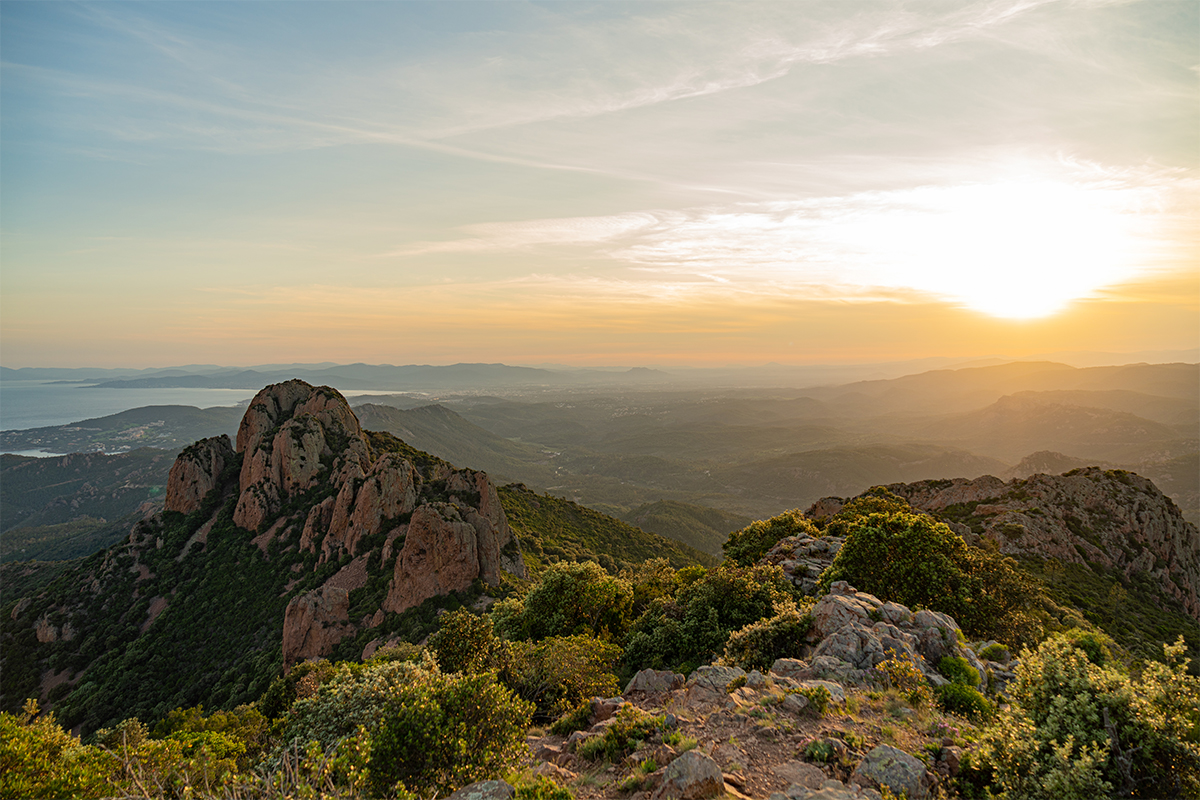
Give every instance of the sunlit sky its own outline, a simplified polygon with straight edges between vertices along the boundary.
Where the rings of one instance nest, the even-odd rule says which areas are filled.
[[[1122,352],[1195,348],[1200,342],[1200,10],[1196,3],[1021,0],[717,2],[321,2],[23,3],[0,2],[0,362],[5,366],[147,366],[284,362],[677,364],[800,363],[1096,350]]]

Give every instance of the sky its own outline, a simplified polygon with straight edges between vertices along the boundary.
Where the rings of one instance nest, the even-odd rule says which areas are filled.
[[[932,356],[1021,356],[1063,350],[1130,352],[1200,346],[1200,10],[1194,1],[1009,0],[718,2],[288,2],[56,3],[3,1],[0,11],[0,359],[4,366],[147,366],[304,362],[692,365],[887,361]]]

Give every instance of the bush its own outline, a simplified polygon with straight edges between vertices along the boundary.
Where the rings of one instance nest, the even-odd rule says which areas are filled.
[[[1011,658],[1009,649],[1003,645],[998,643],[994,643],[982,649],[978,655],[980,659],[995,662],[1005,663]]]
[[[610,576],[600,565],[590,560],[577,563],[559,562],[547,568],[536,585],[532,587],[522,600],[505,600],[495,606],[493,617],[497,632],[505,638],[539,640],[552,636],[569,636],[583,634],[610,640],[622,637],[628,627],[630,610],[633,602],[633,589],[628,581]]]
[[[914,707],[930,706],[933,700],[933,694],[922,671],[910,657],[897,655],[893,650],[892,655],[875,666],[886,686],[896,690]]]
[[[613,762],[618,762],[626,755],[635,750],[640,743],[663,730],[665,726],[665,716],[655,716],[629,704],[625,704],[617,712],[614,723],[605,728],[603,735],[590,738],[580,743],[577,752],[582,758],[593,759],[605,758]]]
[[[503,661],[503,643],[494,633],[492,619],[477,615],[464,608],[442,615],[440,629],[429,637],[428,646],[436,655],[440,671],[447,673],[457,672],[477,673],[500,667]]]
[[[1163,647],[1167,663],[1150,663],[1137,682],[1111,666],[1094,664],[1086,651],[1063,634],[1046,639],[1036,652],[1022,651],[1015,679],[1009,686],[1010,704],[981,738],[980,770],[991,770],[997,788],[1012,797],[1053,796],[1071,800],[1114,793],[1122,796],[1175,797],[1200,795],[1200,679],[1188,674],[1183,641]]]
[[[796,688],[796,693],[806,698],[809,704],[808,707],[816,716],[823,716],[828,710],[832,697],[830,691],[824,686],[818,685],[816,686]]]
[[[500,677],[518,696],[535,704],[537,714],[543,718],[555,718],[593,696],[614,696],[620,689],[613,670],[623,651],[620,647],[586,636],[551,637],[538,642],[509,642],[509,664]]]
[[[589,725],[592,712],[590,701],[585,701],[563,715],[551,725],[550,730],[551,735],[569,736],[573,732],[586,729]]]
[[[532,780],[518,780],[515,785],[515,795],[514,800],[572,800],[571,792],[565,787],[561,786],[551,779],[545,776],[538,776]]]
[[[109,779],[119,773],[117,761],[111,756],[94,747],[83,746],[78,738],[59,727],[52,712],[37,718],[39,710],[36,702],[30,699],[19,717],[0,711],[0,796],[7,798],[47,798],[64,797],[83,798],[104,797],[112,794]]]
[[[979,672],[962,657],[945,656],[938,662],[938,669],[940,673],[953,683],[971,687],[979,686],[980,678]]]
[[[726,559],[742,567],[752,566],[760,559],[777,543],[786,537],[803,534],[816,537],[823,534],[797,508],[766,520],[755,521],[748,526],[731,534],[722,547]]]
[[[411,685],[424,679],[437,670],[407,662],[390,662],[376,665],[339,664],[331,679],[320,687],[314,696],[296,701],[291,708],[282,736],[282,747],[272,754],[271,763],[277,764],[283,750],[298,742],[302,748],[310,742],[317,742],[322,751],[327,751],[343,738],[354,735],[362,725],[370,734],[379,724],[383,711]]]
[[[995,638],[1013,642],[1033,642],[1042,635],[1035,608],[1041,597],[1039,586],[1020,571],[1014,560],[977,548],[970,548],[948,527],[923,514],[904,511],[878,512],[856,517],[841,517],[848,512],[844,508],[836,524],[848,537],[829,568],[819,577],[818,592],[827,593],[833,581],[846,580],[860,590],[912,607],[925,607],[952,615],[968,634],[977,638]]]
[[[958,682],[952,682],[935,689],[938,701],[944,710],[978,721],[990,720],[995,715],[995,705],[981,694],[975,687]]]
[[[792,600],[786,600],[773,616],[760,620],[731,633],[727,641],[721,663],[731,666],[737,666],[747,671],[757,669],[766,674],[777,658],[798,657],[804,644],[804,638],[812,628],[812,620],[807,607],[802,611]]]
[[[389,703],[382,722],[373,736],[370,755],[369,782],[374,793],[385,796],[398,787],[426,795],[433,791],[442,796],[474,781],[481,780],[516,764],[528,749],[524,741],[533,706],[515,697],[490,674],[472,675],[421,672],[412,679]]]
[[[634,624],[627,639],[624,661],[624,678],[643,668],[668,669],[687,674],[723,652],[731,632],[775,614],[794,593],[793,587],[778,566],[759,566],[743,568],[726,563],[682,585],[675,598],[656,600]]]
[[[303,662],[296,665],[285,675],[275,678],[258,702],[259,711],[268,719],[277,719],[286,714],[296,700],[313,696],[319,686],[329,680],[335,672],[334,666],[325,658],[314,662]]]

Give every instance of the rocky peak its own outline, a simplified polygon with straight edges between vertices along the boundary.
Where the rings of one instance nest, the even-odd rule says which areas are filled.
[[[237,450],[243,458],[239,483],[239,500],[234,516],[235,524],[250,530],[258,530],[279,509],[282,500],[313,487],[322,477],[330,475],[339,486],[349,479],[362,477],[369,466],[369,447],[357,419],[342,395],[330,386],[313,387],[299,379],[266,387],[255,396],[242,420],[237,437]]]

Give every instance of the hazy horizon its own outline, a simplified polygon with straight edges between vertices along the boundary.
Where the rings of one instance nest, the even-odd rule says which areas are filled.
[[[1200,341],[1200,93],[1200,18],[1193,2],[944,2],[875,2],[37,3],[0,3],[0,159],[4,174],[0,205],[0,364],[145,368],[157,364],[373,363],[693,366],[894,362],[927,358],[1028,358],[1040,353],[1192,351]]]

